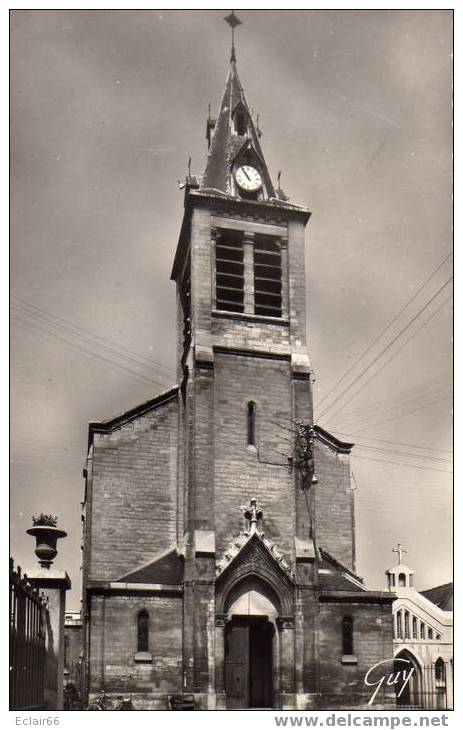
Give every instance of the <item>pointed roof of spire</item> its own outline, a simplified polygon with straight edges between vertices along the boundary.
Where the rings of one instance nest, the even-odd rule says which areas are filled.
[[[259,141],[259,135],[253,120],[237,71],[233,51],[219,113],[215,126],[208,155],[206,167],[202,182],[202,188],[213,189],[230,195],[230,181],[233,162],[244,147],[250,146],[260,160],[260,168],[268,198],[275,197],[275,190],[271,181]],[[236,135],[233,116],[238,106],[241,106],[247,117],[247,135]]]

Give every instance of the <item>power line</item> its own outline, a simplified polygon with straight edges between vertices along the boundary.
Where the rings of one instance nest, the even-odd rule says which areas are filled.
[[[372,440],[384,443],[403,446],[411,448],[416,448],[442,452],[452,454],[452,451],[439,448],[401,442],[392,441],[376,437],[364,436],[368,440]],[[335,433],[352,438],[356,438],[361,434],[352,434],[340,431],[334,429]]]
[[[403,395],[397,398],[393,396],[383,401],[376,402],[374,406],[352,414],[345,414],[344,418],[346,418],[345,426],[339,426],[342,428],[347,426],[357,428],[357,423],[363,420],[371,418],[372,414],[375,416],[380,415],[383,410],[386,413],[393,412],[395,408],[400,408],[407,404],[421,399],[430,395],[434,395],[443,390],[448,390],[448,382],[451,382],[450,379],[446,379],[445,384],[441,384],[437,387],[425,386],[425,391],[410,397]],[[410,394],[415,389],[410,389]],[[420,390],[424,387],[420,385]]]
[[[366,460],[381,463],[388,464],[392,464],[396,466],[403,466],[416,469],[430,471],[434,471],[452,475],[452,472],[447,470],[439,469],[438,468],[429,466],[429,467],[414,465],[406,463],[396,461],[388,460],[383,460],[371,457],[361,456],[353,454],[353,458]]]
[[[171,368],[132,350],[124,346],[114,342],[103,336],[90,331],[71,321],[56,314],[47,312],[36,305],[32,304],[13,295],[11,298],[12,303],[24,309],[32,310],[31,314],[37,313],[42,316],[58,323],[62,323],[66,327],[71,328],[80,334],[77,336],[88,338],[96,341],[95,344],[100,344],[100,341],[105,346],[115,349],[127,354],[132,359],[134,358],[139,361],[145,361],[145,367],[165,370],[168,377],[171,377],[176,372],[174,368]]]
[[[96,352],[87,349],[76,343],[59,336],[57,333],[49,330],[42,324],[41,326],[44,334],[57,340],[75,349],[80,354],[91,359],[98,360],[110,365],[146,383],[153,385],[161,385],[162,389],[166,387],[163,383],[140,373],[113,360],[111,360]],[[15,317],[24,325],[35,330],[35,325],[16,314]]]
[[[435,456],[422,454],[413,454],[409,452],[405,452],[371,446],[358,443],[355,448],[372,450],[379,453],[383,453],[396,455],[401,456],[407,458],[412,458],[418,460],[429,460],[443,462],[450,464],[453,464],[453,460]]]
[[[385,419],[378,421],[366,426],[361,426],[361,428],[368,430],[376,426],[401,418],[432,406],[445,401],[453,396],[449,395],[443,398],[439,398],[426,404],[420,406],[414,409],[407,411],[404,413]],[[359,435],[363,435],[361,431]]]
[[[323,397],[318,405],[318,408],[337,387],[352,371],[356,366],[374,346],[380,339],[387,330],[391,328],[405,310],[417,297],[423,290],[435,275],[445,264],[452,254],[451,250],[443,260],[416,292],[412,296],[402,308],[399,312],[386,326],[377,336],[374,340],[351,366],[348,370]]]
[[[446,304],[453,298],[451,294],[425,321],[385,362],[377,370],[343,405],[330,417],[333,418],[351,402],[381,371],[389,362],[397,356],[412,339],[418,335],[421,330],[425,327],[442,308]],[[325,411],[330,409],[352,386],[374,363],[373,361],[352,384],[351,383],[348,387]],[[430,300],[425,306],[422,311],[428,306],[432,300]],[[395,341],[400,336],[401,333],[395,337]],[[439,292],[434,295],[433,299],[436,297]],[[413,318],[415,319],[421,312]],[[384,349],[388,349],[390,345],[389,345]],[[318,422],[322,416],[317,419]],[[448,283],[446,281],[445,287]],[[412,323],[410,322],[407,327]]]

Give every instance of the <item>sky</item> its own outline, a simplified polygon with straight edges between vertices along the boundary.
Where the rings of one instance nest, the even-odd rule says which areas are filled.
[[[450,11],[390,10],[353,11],[240,10],[236,42],[239,74],[250,105],[263,131],[263,149],[273,180],[281,170],[281,185],[293,202],[309,206],[312,212],[306,235],[309,352],[314,370],[315,420],[340,438],[356,442],[352,462],[356,507],[357,571],[371,588],[384,588],[384,571],[397,561],[392,549],[399,540],[409,550],[404,559],[416,572],[416,587],[422,589],[452,580],[452,289],[452,17]],[[34,568],[33,540],[25,533],[35,512],[54,512],[69,536],[60,543],[56,567],[69,571],[73,584],[67,608],[79,608],[82,478],[89,421],[108,419],[175,384],[175,295],[170,273],[183,213],[183,195],[176,182],[186,174],[190,156],[194,173],[203,173],[207,149],[205,130],[209,102],[213,113],[219,105],[228,66],[230,36],[221,10],[133,11],[85,10],[11,11],[11,365],[11,553],[22,568]]]

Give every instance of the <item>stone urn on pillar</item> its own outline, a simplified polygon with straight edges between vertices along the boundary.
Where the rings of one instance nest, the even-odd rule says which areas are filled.
[[[41,514],[32,517],[33,527],[28,529],[27,533],[36,539],[35,553],[39,560],[39,564],[43,568],[49,569],[53,561],[57,554],[57,540],[67,536],[66,532],[57,528],[57,516]]]
[[[35,553],[40,565],[39,569],[28,571],[28,576],[30,583],[47,596],[46,643],[45,649],[46,655],[44,690],[46,708],[50,710],[61,710],[63,706],[64,652],[64,628],[66,591],[70,589],[71,583],[68,574],[64,571],[51,566],[57,554],[57,542],[59,538],[66,537],[67,533],[57,528],[57,516],[43,513],[32,517],[33,527],[27,529],[27,533],[36,539]]]

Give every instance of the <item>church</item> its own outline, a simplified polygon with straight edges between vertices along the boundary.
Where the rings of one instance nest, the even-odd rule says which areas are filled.
[[[370,668],[393,657],[392,592],[368,590],[356,572],[354,503],[349,461],[353,444],[342,442],[312,422],[312,373],[307,338],[305,231],[311,214],[307,207],[293,203],[271,179],[261,146],[259,125],[253,118],[238,75],[234,44],[219,113],[206,121],[207,161],[202,176],[189,173],[184,182],[184,213],[171,274],[177,293],[177,385],[111,420],[90,423],[83,514],[83,663],[87,696],[129,694],[136,709],[165,710],[174,702],[193,702],[196,709],[395,709],[395,691],[382,685],[371,705],[372,688],[364,679]]]

